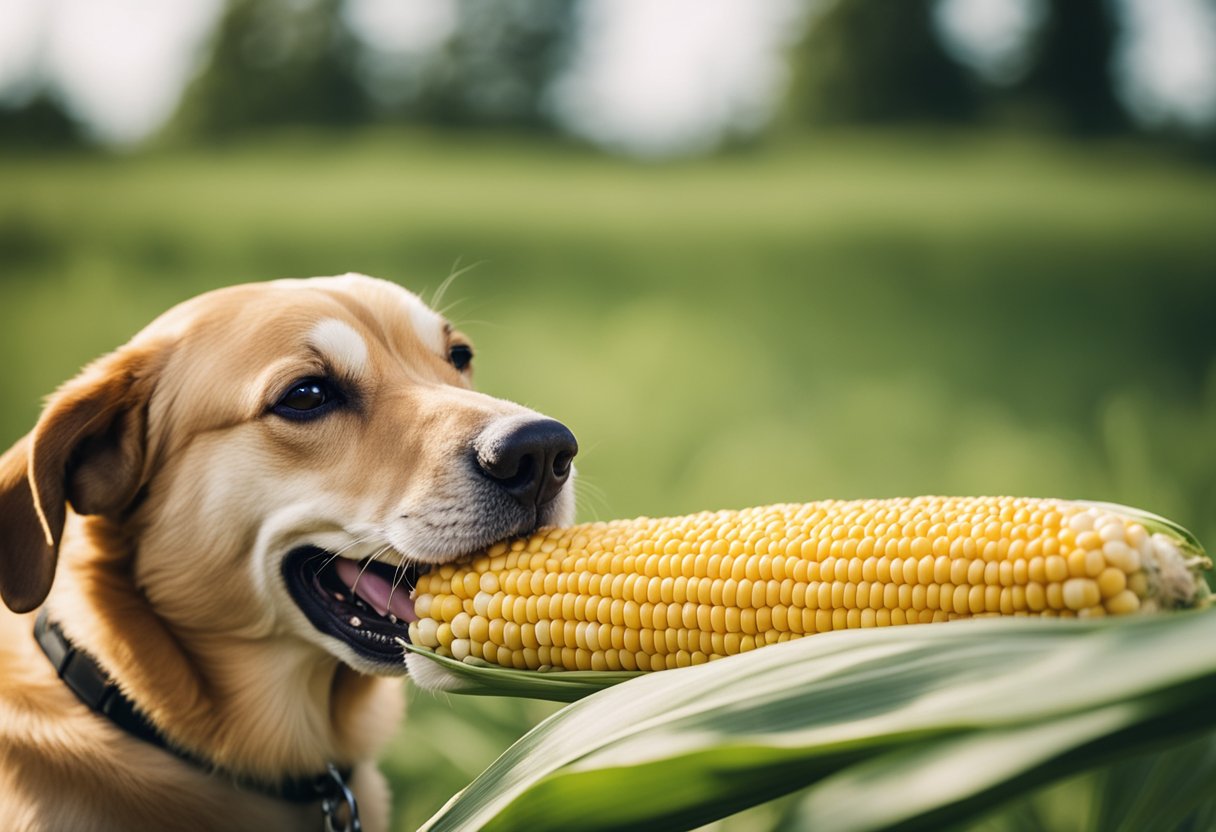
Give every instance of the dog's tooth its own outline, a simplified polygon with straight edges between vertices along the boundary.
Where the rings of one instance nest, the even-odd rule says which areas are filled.
[[[357,628],[361,626],[362,622],[360,618],[356,616],[351,616],[349,620],[349,624],[353,627]]]
[[[343,593],[334,593],[333,596],[335,600],[343,603],[346,599]]]
[[[398,624],[398,619],[396,615],[390,613],[388,616],[389,621],[394,624]]]

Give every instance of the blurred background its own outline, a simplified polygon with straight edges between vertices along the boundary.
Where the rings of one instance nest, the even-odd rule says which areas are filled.
[[[580,438],[580,519],[663,514],[773,502],[936,493],[1053,495],[1130,503],[1174,518],[1216,547],[1216,3],[1211,0],[498,0],[0,0],[0,341],[9,392],[0,415],[0,448],[32,427],[43,395],[175,302],[214,287],[260,279],[360,271],[392,279],[427,296],[458,272],[440,307],[475,340],[480,389],[523,402],[567,422]],[[384,764],[395,784],[397,829],[412,830],[551,707],[535,703],[412,696],[409,721]],[[719,824],[720,829],[768,829],[780,824],[780,802]]]

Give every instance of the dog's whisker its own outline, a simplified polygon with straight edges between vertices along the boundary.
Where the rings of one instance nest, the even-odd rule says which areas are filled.
[[[354,539],[345,545],[336,550],[331,551],[327,550],[322,551],[327,557],[327,563],[335,557],[339,556],[354,547],[370,539],[370,536],[361,536]]]
[[[353,548],[372,539],[375,535],[368,535],[357,537],[352,541],[346,545],[332,552],[327,552],[328,556],[320,568],[324,569],[334,562],[339,556]]]
[[[575,482],[575,491],[585,491],[602,496],[605,492],[601,487],[588,477],[584,475],[580,475]]]
[[[352,592],[356,591],[359,581],[370,565],[375,560],[382,554],[392,548],[391,545],[386,545],[381,548],[365,559],[364,563],[351,587]]]
[[[398,553],[400,557],[400,561],[394,573],[394,578],[390,587],[390,591],[388,597],[387,606],[391,607],[391,602],[396,591],[401,582],[405,579],[407,572],[407,559],[404,554]],[[396,621],[396,617],[392,615],[391,620]]]
[[[441,282],[438,287],[434,290],[428,303],[431,308],[437,310],[447,290],[461,272],[459,267],[463,256],[457,256],[448,274]]]
[[[575,482],[575,504],[580,510],[585,508],[590,511],[594,519],[598,519],[600,510],[606,514],[611,515],[610,504],[604,490],[584,477],[580,476]]]
[[[464,298],[457,298],[450,302],[440,309],[434,310],[440,315],[445,318],[451,319],[451,313],[467,300]]]
[[[371,539],[373,535],[358,536],[351,542],[337,550],[328,554],[328,556],[317,570],[319,572],[323,571],[331,565],[343,553],[358,545]],[[344,595],[339,593],[334,596],[339,601],[344,600]],[[314,559],[321,555],[314,555],[310,560]],[[355,588],[352,586],[352,593]]]
[[[458,257],[454,264],[449,274],[441,283],[433,295],[430,304],[431,308],[439,312],[438,307],[447,291],[454,281],[464,274],[488,262],[484,260],[475,261],[464,267],[460,266],[460,258]],[[446,314],[440,310],[439,314]]]

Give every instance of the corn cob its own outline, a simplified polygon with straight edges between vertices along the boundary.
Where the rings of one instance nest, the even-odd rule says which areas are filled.
[[[655,670],[696,664],[804,635],[851,628],[923,623],[993,615],[1096,617],[1204,604],[1208,592],[1199,570],[1210,565],[1194,540],[1165,521],[1118,507],[1046,499],[921,497],[900,499],[787,504],[668,518],[604,522],[542,530],[528,538],[498,544],[470,562],[443,566],[420,577],[415,591],[411,641],[457,659],[473,658],[520,669]],[[1152,533],[1149,528],[1166,528],[1174,534]]]

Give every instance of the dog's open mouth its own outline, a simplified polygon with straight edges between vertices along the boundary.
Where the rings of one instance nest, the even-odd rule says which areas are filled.
[[[428,568],[426,564],[407,563],[403,568],[367,559],[360,561],[340,557],[319,548],[305,547],[291,552],[285,560],[283,569],[287,586],[296,603],[318,630],[343,641],[362,657],[375,662],[399,664],[402,658],[401,640],[408,640],[408,623],[416,619],[411,596],[417,577]]]

